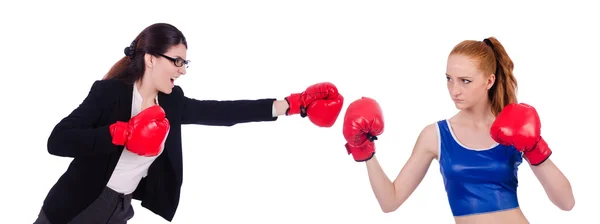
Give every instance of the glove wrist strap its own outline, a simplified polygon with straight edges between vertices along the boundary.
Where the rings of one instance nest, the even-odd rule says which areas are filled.
[[[352,145],[348,143],[344,144],[348,154],[352,154],[353,158],[356,162],[365,162],[371,159],[375,154],[375,147],[374,143],[370,142],[371,143],[361,147],[352,146]]]
[[[125,145],[127,138],[128,134],[127,130],[128,124],[127,122],[117,121],[117,122],[111,125],[110,126],[110,133],[112,137],[112,143],[116,145]]]
[[[305,106],[300,104],[301,93],[295,93],[285,98],[285,99],[289,106],[289,107],[286,111],[286,116],[289,116],[299,114],[302,116],[300,117],[306,117],[307,115]]]
[[[536,145],[532,150],[524,152],[524,155],[527,159],[531,165],[536,166],[541,164],[544,162],[551,156],[552,152],[548,145],[542,137],[540,137],[540,139]]]

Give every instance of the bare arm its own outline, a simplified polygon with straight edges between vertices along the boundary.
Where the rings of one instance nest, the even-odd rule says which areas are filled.
[[[371,186],[382,210],[387,213],[394,211],[402,205],[414,191],[424,178],[432,161],[436,157],[437,151],[437,137],[435,124],[430,124],[422,130],[416,142],[410,157],[394,181],[393,183],[386,175],[375,157],[366,162]]]
[[[284,100],[276,100],[275,102],[274,100],[273,107],[275,112],[274,113],[275,116],[280,116],[285,115],[286,112],[289,107],[289,104]]]
[[[556,206],[565,211],[570,211],[574,207],[575,201],[570,183],[564,175],[556,166],[550,159],[549,159],[539,165],[535,166],[530,166],[533,172],[536,176],[539,181],[542,185],[545,191],[549,198]]]

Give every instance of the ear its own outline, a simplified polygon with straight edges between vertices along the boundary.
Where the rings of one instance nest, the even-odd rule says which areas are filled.
[[[144,56],[144,60],[146,67],[151,68],[154,66],[154,62],[155,58],[151,55],[149,54],[145,54]]]
[[[495,83],[495,76],[494,74],[490,74],[487,80],[487,85],[486,87],[488,91]]]

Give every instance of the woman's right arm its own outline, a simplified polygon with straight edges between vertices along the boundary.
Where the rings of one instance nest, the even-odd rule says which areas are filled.
[[[366,162],[370,182],[374,193],[379,203],[382,210],[387,213],[394,211],[402,205],[414,191],[423,179],[429,168],[432,161],[437,155],[437,132],[435,124],[430,124],[423,129],[419,135],[409,159],[393,182],[387,177],[377,160],[375,156],[370,160]]]
[[[81,104],[66,117],[61,120],[54,128],[49,136],[47,144],[48,152],[53,155],[64,157],[88,156],[100,153],[106,153],[115,151],[119,146],[112,144],[112,137],[109,129],[109,125],[105,125],[98,127],[98,121],[103,112],[102,101],[111,90],[111,85],[105,81],[96,81],[92,86],[87,96]]]

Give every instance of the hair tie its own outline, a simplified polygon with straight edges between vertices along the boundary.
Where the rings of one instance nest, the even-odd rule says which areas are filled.
[[[492,50],[493,57],[495,58],[496,68],[496,70],[498,70],[500,65],[500,61],[499,63],[498,58],[491,42],[491,41],[487,38],[483,40],[484,43],[489,46]]]
[[[136,49],[135,49],[137,42],[135,39],[130,45],[131,46],[129,46],[124,49],[124,53],[125,55],[130,57],[130,59],[134,59],[135,55],[135,53]]]
[[[491,42],[488,38],[487,38],[483,40],[484,43],[490,47],[494,48],[493,47],[493,46]]]

